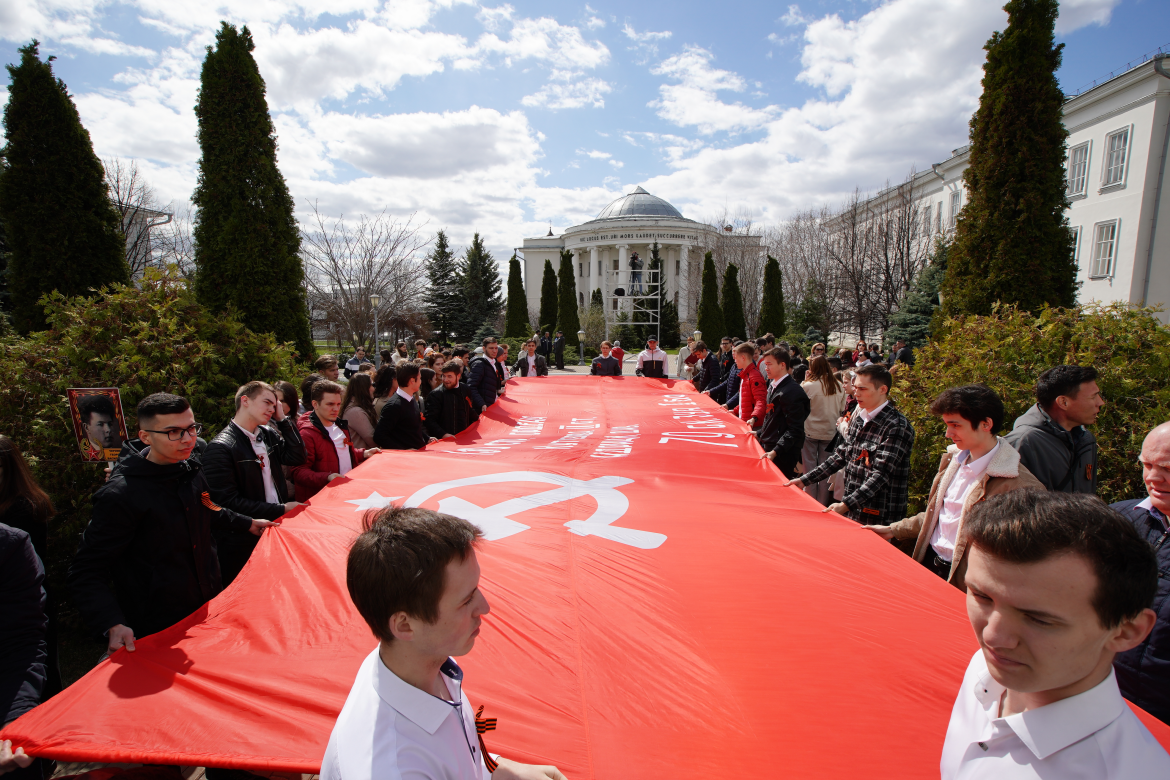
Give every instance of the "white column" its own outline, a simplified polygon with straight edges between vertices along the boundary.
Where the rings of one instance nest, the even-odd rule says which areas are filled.
[[[595,282],[597,273],[598,247],[595,245],[590,247],[589,262],[589,273],[588,271],[589,287],[588,293],[591,297],[593,290],[602,286]]]
[[[617,272],[610,271],[611,285],[614,287],[622,287],[628,294],[628,277],[624,276],[627,271],[628,261],[628,253],[629,245],[625,244],[616,244],[617,254]],[[619,300],[618,309],[619,311],[629,307],[624,307]]]
[[[689,296],[687,287],[683,282],[689,278],[689,245],[683,244],[679,248],[680,271],[677,282],[679,295],[679,314],[680,320],[690,319],[690,315],[688,302]]]

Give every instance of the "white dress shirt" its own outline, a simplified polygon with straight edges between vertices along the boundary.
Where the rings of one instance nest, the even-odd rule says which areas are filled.
[[[528,364],[527,374],[530,376],[536,375],[536,355],[525,354],[524,358]]]
[[[769,388],[770,390],[775,388],[784,381],[791,378],[791,373],[786,374],[778,379],[772,380],[769,383]]]
[[[1148,780],[1170,777],[1170,757],[1121,697],[1112,668],[1107,679],[1090,690],[1046,706],[1002,718],[998,717],[1001,698],[1005,690],[990,674],[981,650],[977,650],[969,665],[952,712],[940,762],[941,780],[1004,780],[1052,778],[1062,780]]]
[[[273,481],[272,471],[266,446],[259,441],[256,432],[249,432],[233,420],[233,424],[248,437],[254,452],[262,466],[263,480],[266,502],[275,504],[281,503]]]
[[[491,777],[481,756],[473,709],[461,692],[462,670],[450,659],[442,666],[441,675],[453,702],[448,702],[406,683],[386,667],[376,649],[363,662],[330,736],[320,771],[320,780],[487,780]]]
[[[862,419],[864,424],[866,424],[873,419],[890,403],[887,400],[871,411],[867,411],[859,406],[857,408],[857,413]]]
[[[334,424],[325,427],[337,451],[339,467],[338,474],[345,475],[353,466],[349,447],[346,443],[347,434],[338,426]]]
[[[970,462],[970,450],[962,451],[956,456],[960,464],[946,490],[938,516],[938,520],[931,538],[931,544],[938,556],[948,562],[952,561],[965,501],[969,492],[982,478],[992,458],[1003,443],[997,441],[997,445],[980,458]]]

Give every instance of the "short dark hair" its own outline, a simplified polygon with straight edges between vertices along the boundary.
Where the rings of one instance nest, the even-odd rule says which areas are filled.
[[[344,397],[344,390],[341,385],[329,380],[323,379],[313,384],[311,392],[311,400],[314,402],[321,402],[325,394],[337,394]]]
[[[708,348],[704,340],[698,340],[695,344],[691,352],[708,351]]]
[[[1042,409],[1050,409],[1060,395],[1075,398],[1081,385],[1086,382],[1095,381],[1098,376],[1097,370],[1091,366],[1061,365],[1049,369],[1040,374],[1035,386],[1035,396]]]
[[[410,381],[419,375],[420,369],[417,364],[410,362],[405,362],[398,365],[396,369],[396,378],[400,388],[405,388]]]
[[[765,337],[757,337],[755,341],[756,346],[762,349],[767,345],[768,341]]]
[[[498,343],[497,338],[488,336],[490,337],[484,337],[480,345],[485,348],[489,345],[493,343]]]
[[[1087,559],[1096,574],[1097,584],[1092,603],[1103,628],[1114,628],[1125,620],[1133,618],[1152,604],[1158,589],[1158,564],[1151,545],[1139,535],[1131,523],[1096,496],[1085,494],[1070,494],[1029,488],[998,495],[976,503],[964,524],[970,543],[991,556],[1013,563],[1034,563],[1062,553],[1072,553]]]
[[[788,351],[778,347],[775,347],[764,352],[763,357],[771,356],[777,363],[785,365],[789,371],[791,371],[794,360]]]
[[[536,345],[536,340],[530,338],[524,342],[524,346],[526,346],[530,344]]]
[[[364,530],[351,547],[347,562],[347,586],[354,605],[380,641],[391,642],[394,638],[388,623],[394,614],[401,612],[432,624],[439,618],[439,604],[446,584],[445,568],[453,560],[465,560],[483,533],[467,520],[421,508],[408,508],[392,505],[384,509],[366,512],[363,523]]]
[[[322,371],[330,368],[334,368],[338,366],[338,360],[332,355],[326,354],[319,357],[314,363],[314,368],[318,371]]]
[[[104,414],[116,419],[117,415],[111,397],[102,393],[86,395],[79,398],[76,405],[79,416],[83,424],[89,424],[93,413]]]
[[[734,354],[743,354],[750,357],[754,357],[756,346],[753,342],[743,342],[743,343],[736,345],[733,351]]]
[[[471,350],[464,346],[456,346],[452,351],[452,357],[463,357],[470,354]]]
[[[275,388],[265,382],[258,380],[254,380],[245,384],[238,389],[235,395],[235,408],[238,412],[242,404],[242,398],[247,397],[252,400],[258,395],[264,392],[270,392],[279,399]]]
[[[420,345],[425,346],[423,347],[427,346],[427,342],[425,340],[421,339],[416,339],[414,343],[416,347]]]
[[[179,414],[191,408],[190,404],[186,398],[173,394],[160,392],[149,395],[142,399],[137,406],[136,413],[139,428],[144,430],[144,425],[150,425],[158,416],[166,414]]]
[[[886,366],[879,364],[873,364],[856,369],[855,376],[864,376],[868,377],[877,385],[883,385],[888,389],[892,387],[893,377]]]
[[[382,349],[379,354],[383,364],[392,361],[394,356],[392,350],[388,349]]]
[[[312,400],[312,388],[315,383],[325,379],[319,374],[315,373],[311,373],[301,382],[300,389],[303,405],[306,409],[310,409]]]
[[[958,414],[975,428],[985,419],[991,419],[991,433],[997,433],[1002,427],[1005,414],[1004,404],[994,390],[983,384],[973,384],[945,390],[930,404],[930,412],[938,417],[944,414]]]
[[[441,373],[453,373],[460,376],[462,372],[462,363],[457,360],[450,360],[443,364],[441,368]]]
[[[393,391],[396,380],[396,367],[389,362],[385,362],[377,371],[374,378],[374,394],[376,398],[384,398],[389,396]]]

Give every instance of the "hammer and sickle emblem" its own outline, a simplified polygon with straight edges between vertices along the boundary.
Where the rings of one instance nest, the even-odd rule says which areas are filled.
[[[564,524],[572,533],[583,536],[597,536],[640,549],[655,549],[668,538],[662,534],[615,526],[611,524],[621,518],[629,508],[629,499],[616,488],[634,482],[626,477],[604,476],[588,480],[580,480],[556,474],[527,471],[515,471],[457,479],[430,485],[415,492],[403,504],[407,507],[417,507],[435,495],[454,488],[477,485],[513,482],[543,483],[557,486],[550,490],[511,499],[486,507],[482,507],[454,495],[440,499],[438,511],[459,517],[475,524],[482,530],[487,541],[498,540],[527,530],[531,527],[512,519],[510,515],[588,495],[594,498],[598,508],[587,518],[570,520]]]

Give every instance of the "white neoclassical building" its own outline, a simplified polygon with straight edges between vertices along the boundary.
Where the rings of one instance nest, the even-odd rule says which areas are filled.
[[[523,256],[526,293],[530,311],[538,309],[545,261],[549,261],[558,272],[562,249],[573,253],[578,304],[584,308],[594,290],[601,289],[608,315],[628,309],[630,292],[639,289],[631,277],[630,258],[635,251],[644,264],[642,284],[647,285],[653,281],[647,278],[652,246],[657,242],[662,263],[662,282],[666,300],[672,300],[678,308],[681,321],[692,318],[692,296],[688,294],[702,258],[700,247],[711,245],[719,229],[684,217],[672,204],[637,187],[634,191],[613,201],[592,220],[570,228],[555,236],[551,228],[547,237],[525,238],[519,252]]]

